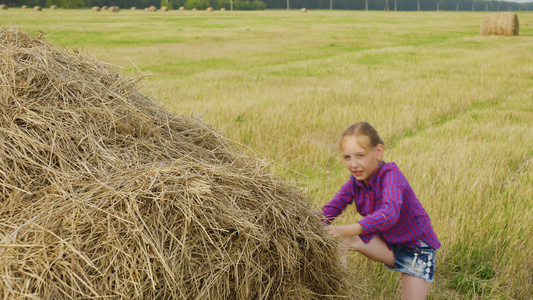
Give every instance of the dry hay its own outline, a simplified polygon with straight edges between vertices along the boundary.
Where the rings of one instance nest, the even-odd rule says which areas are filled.
[[[516,13],[508,12],[501,12],[487,15],[483,20],[481,25],[480,34],[483,35],[494,35],[513,36],[519,34],[519,21]]]
[[[108,10],[109,12],[113,12],[116,13],[120,12],[120,7],[116,6],[110,6]]]
[[[22,5],[21,8],[23,9],[27,9],[27,5]]]
[[[170,11],[169,10],[168,6],[162,6],[161,9],[161,11],[168,12],[166,11]]]
[[[58,7],[57,5],[51,5],[50,8],[51,10],[55,10],[59,8]]]
[[[0,30],[0,266],[0,297],[7,299],[27,297],[46,299],[83,298],[160,299],[336,299],[350,296],[346,273],[338,260],[336,242],[329,237],[303,194],[267,172],[262,161],[245,156],[235,145],[197,119],[171,114],[141,93],[135,86],[141,78],[129,79],[118,73],[113,67],[77,50],[70,52],[12,28]]]
[[[220,11],[226,11],[226,9],[225,8],[221,8]]]
[[[208,11],[214,11],[214,8],[213,7],[209,7],[205,10]]]
[[[9,7],[5,4],[0,4],[0,10],[7,10],[8,8]]]
[[[131,10],[136,10],[136,6],[135,8],[134,6],[129,9]]]
[[[302,8],[301,7],[300,12],[305,13],[307,12],[307,9],[306,8]]]
[[[185,7],[184,6],[180,6],[179,9],[179,11],[184,11],[185,9]]]
[[[157,8],[155,6],[151,6],[147,8],[146,7],[145,11],[153,12],[157,11]]]
[[[42,7],[38,6],[34,6],[33,10],[36,11],[42,11]]]
[[[100,12],[101,10],[101,8],[97,6],[93,6],[92,9],[93,12]]]
[[[103,11],[106,11],[110,8],[108,6],[104,6],[100,9]]]
[[[192,11],[196,11],[197,9],[196,8],[192,8]]]

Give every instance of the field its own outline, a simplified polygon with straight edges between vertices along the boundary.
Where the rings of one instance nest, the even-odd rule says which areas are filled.
[[[375,126],[386,143],[385,161],[395,161],[405,174],[429,214],[442,246],[437,255],[437,271],[429,299],[530,299],[533,294],[533,128],[533,13],[519,11],[520,35],[513,37],[479,37],[479,28],[485,12],[409,12],[313,11],[303,14],[298,11],[218,12],[195,11],[149,12],[124,10],[117,14],[84,10],[45,10],[41,12],[10,8],[0,13],[1,26],[16,26],[35,35],[44,35],[46,40],[71,48],[82,48],[102,60],[121,67],[128,76],[150,73],[140,84],[146,93],[176,113],[197,116],[259,157],[272,161],[272,170],[304,190],[318,209],[331,198],[348,177],[338,150],[339,134],[351,123],[365,119]],[[353,271],[354,289],[363,299],[398,298],[399,275],[354,253],[349,264]],[[345,224],[359,220],[353,207],[335,222]]]

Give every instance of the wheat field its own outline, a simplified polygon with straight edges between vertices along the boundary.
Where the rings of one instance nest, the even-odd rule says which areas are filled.
[[[59,45],[84,49],[101,60],[118,66],[130,77],[144,72],[147,76],[141,85],[145,93],[176,113],[197,116],[255,155],[271,162],[271,169],[309,194],[318,211],[348,178],[340,157],[338,143],[342,130],[353,122],[365,120],[374,125],[386,143],[385,160],[397,162],[429,214],[442,246],[437,253],[437,268],[429,299],[530,299],[533,294],[533,137],[533,13],[518,12],[520,35],[515,37],[479,36],[479,28],[485,12],[450,12],[308,11],[307,15],[296,11],[225,12],[177,11],[152,13],[124,10],[117,14],[84,10],[44,10],[40,12],[11,8],[0,13],[0,25],[17,27]],[[399,275],[354,253],[350,258],[355,292],[363,299],[399,299]],[[360,219],[351,207],[335,222],[347,224]]]

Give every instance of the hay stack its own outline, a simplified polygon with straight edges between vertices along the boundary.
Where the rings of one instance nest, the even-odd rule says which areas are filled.
[[[121,75],[111,66],[77,50],[70,52],[13,29],[0,29],[0,212],[0,280],[0,297],[7,299],[19,298],[62,299],[69,298],[164,299],[339,299],[349,291],[345,274],[336,254],[336,244],[327,234],[300,192],[265,171],[265,164],[238,153],[228,140],[198,120],[171,114],[140,93],[135,86],[140,78],[132,80]]]
[[[519,31],[519,21],[516,13],[508,12],[501,12],[487,15],[483,20],[481,26],[480,35],[496,35],[511,36],[518,35]]]
[[[50,8],[51,10],[55,10],[59,8],[58,7],[57,5],[51,5]]]
[[[208,11],[214,11],[214,8],[213,7],[209,7],[205,10]]]
[[[120,12],[120,7],[116,6],[113,6],[109,7],[108,11],[111,12],[116,13]]]
[[[300,12],[305,13],[307,12],[307,9],[306,8],[302,8],[301,7]]]
[[[220,11],[226,11],[226,9],[225,8],[221,8]]]
[[[185,9],[185,7],[184,6],[180,6],[179,9],[179,11],[184,11]]]
[[[23,9],[27,9],[27,5],[22,5],[21,8]]]
[[[169,10],[168,6],[162,6],[161,9],[161,11],[166,12],[170,11]]]
[[[193,11],[194,11],[198,10],[195,8],[190,9]]]
[[[92,9],[93,12],[100,12],[101,10],[101,8],[97,6],[93,6]]]
[[[134,6],[129,9],[131,10],[136,10],[136,6],[135,8]]]
[[[0,4],[0,10],[7,10],[8,8],[9,7],[5,4]]]
[[[108,6],[104,6],[100,9],[103,11],[106,11],[110,8]]]
[[[147,8],[146,7],[145,11],[153,12],[157,11],[157,8],[155,6],[151,6]]]
[[[34,11],[42,11],[42,7],[38,6],[34,6],[33,10],[34,8]]]

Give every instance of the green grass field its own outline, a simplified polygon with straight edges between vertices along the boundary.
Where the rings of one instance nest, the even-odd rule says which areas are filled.
[[[429,299],[528,299],[533,297],[533,42],[533,13],[519,12],[520,35],[513,37],[479,37],[479,28],[485,12],[403,12],[313,11],[303,14],[298,11],[218,12],[195,11],[149,12],[124,10],[117,14],[84,10],[35,11],[11,8],[0,12],[1,26],[16,26],[35,35],[43,32],[47,40],[68,47],[82,48],[102,60],[121,67],[127,76],[137,76],[140,72],[152,74],[141,83],[143,91],[176,113],[198,116],[230,138],[248,147],[260,157],[273,161],[272,170],[306,191],[318,209],[331,198],[348,177],[338,150],[339,136],[345,127],[356,121],[365,120],[376,126],[386,144],[385,161],[395,161],[403,171],[429,214],[442,246],[437,255],[437,271]],[[355,291],[364,299],[399,299],[399,275],[354,253],[351,259]],[[359,220],[353,207],[335,222],[341,224]]]

